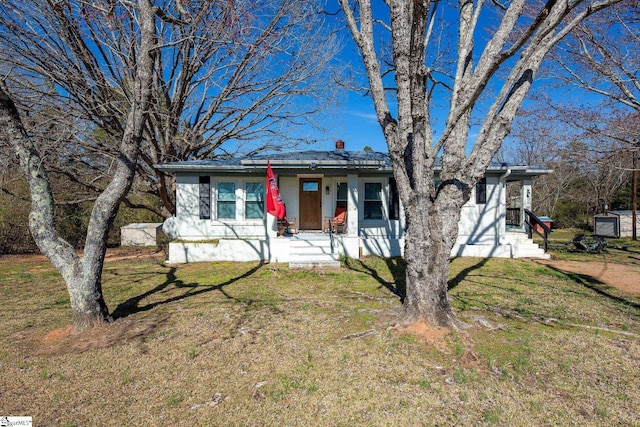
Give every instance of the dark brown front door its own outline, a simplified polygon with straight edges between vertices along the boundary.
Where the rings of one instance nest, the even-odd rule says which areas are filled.
[[[301,178],[299,188],[299,201],[300,223],[299,228],[302,230],[320,230],[322,226],[322,210],[321,206],[322,200],[321,184],[322,180],[319,178]]]

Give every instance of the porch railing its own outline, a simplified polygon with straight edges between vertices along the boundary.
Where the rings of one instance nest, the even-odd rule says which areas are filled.
[[[330,244],[331,254],[334,254],[334,245],[335,247],[334,237],[333,226],[332,228],[331,223],[329,223],[328,230],[329,235],[330,239]]]
[[[535,232],[543,239],[544,243],[544,251],[547,252],[548,248],[548,235],[553,231],[531,211],[527,209],[524,209],[525,215],[525,222],[527,225],[527,233],[529,238],[532,238],[532,233]],[[542,233],[538,230],[542,228]]]

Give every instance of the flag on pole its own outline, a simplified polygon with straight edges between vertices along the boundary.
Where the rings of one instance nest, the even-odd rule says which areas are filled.
[[[281,198],[277,183],[269,162],[268,161],[267,168],[267,178],[266,182],[267,188],[267,212],[275,216],[279,219],[283,219],[286,215],[286,210],[285,205]]]

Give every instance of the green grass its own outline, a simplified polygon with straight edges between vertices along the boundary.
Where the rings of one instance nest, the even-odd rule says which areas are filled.
[[[469,327],[434,342],[403,331],[395,325],[400,321],[401,303],[391,290],[403,285],[398,260],[369,259],[344,261],[352,267],[328,272],[290,270],[284,265],[249,263],[202,263],[167,267],[151,257],[106,262],[103,284],[106,300],[117,321],[105,328],[74,337],[72,341],[44,342],[47,333],[70,323],[69,300],[61,280],[45,260],[0,258],[0,299],[4,304],[0,329],[0,383],[4,413],[33,416],[35,425],[222,425],[228,426],[263,425],[505,425],[514,426],[579,424],[585,426],[640,425],[640,369],[640,328],[639,297],[617,293],[614,298],[598,293],[573,278],[531,261],[463,258],[452,261],[450,299],[457,315]]]
[[[592,261],[609,262],[630,265],[640,265],[640,240],[636,241],[629,239],[620,239],[606,238],[607,246],[603,252],[598,254],[588,253],[577,251],[572,242],[573,237],[578,233],[587,234],[590,233],[578,230],[554,230],[549,236],[549,251],[557,258],[571,260],[588,262]],[[542,245],[542,239],[534,233],[534,241]]]

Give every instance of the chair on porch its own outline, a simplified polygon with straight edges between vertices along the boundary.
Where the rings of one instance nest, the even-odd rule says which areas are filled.
[[[281,236],[285,233],[292,234],[297,234],[298,232],[296,217],[289,219],[286,217],[280,220],[277,220],[278,235]]]
[[[331,232],[341,234],[345,232],[347,228],[347,211],[346,207],[336,207],[335,213],[333,217],[325,217],[324,225],[323,229],[327,232]]]

